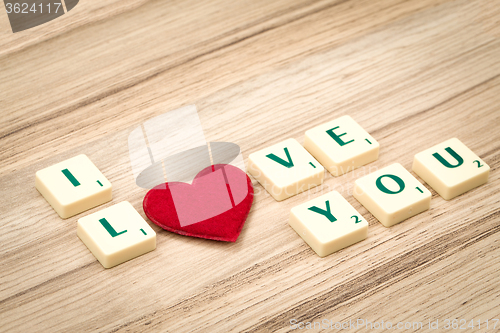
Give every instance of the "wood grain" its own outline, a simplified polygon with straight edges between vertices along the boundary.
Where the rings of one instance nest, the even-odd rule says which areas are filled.
[[[0,14],[0,208],[0,332],[114,332],[137,331],[185,332],[292,332],[290,321],[345,321],[424,322],[449,319],[500,319],[500,278],[497,273],[500,256],[500,44],[498,1],[394,0],[355,0],[193,1],[87,0],[61,18],[32,30],[11,34],[5,13]],[[305,130],[348,113],[382,144],[378,161],[336,179],[327,173],[324,185],[278,203],[254,180],[255,202],[238,241],[232,244],[178,236],[152,226],[157,233],[157,250],[106,271],[76,236],[76,219],[127,199],[145,217],[141,203],[146,191],[136,187],[129,164],[127,137],[132,129],[145,120],[189,103],[197,105],[207,141],[227,141],[239,144],[245,158],[251,153],[292,136],[303,144]],[[432,194],[431,209],[390,228],[385,228],[351,196],[354,181],[365,174],[397,161],[410,170],[414,154],[451,137],[457,137],[491,166],[489,183],[447,202],[425,184]],[[290,208],[330,190],[338,190],[370,222],[368,239],[324,258],[319,258],[287,224]],[[80,153],[86,153],[113,184],[113,202],[63,221],[33,187],[35,171]]]

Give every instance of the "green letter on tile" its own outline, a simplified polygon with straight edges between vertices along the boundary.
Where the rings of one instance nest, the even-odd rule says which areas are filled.
[[[276,162],[288,168],[290,168],[294,166],[293,162],[287,148],[285,146],[284,150],[287,157],[287,161],[284,160],[274,154],[269,154],[265,156]]]
[[[327,200],[326,203],[326,210],[321,209],[315,206],[313,206],[309,208],[308,209],[316,213],[323,215],[328,218],[330,222],[335,222],[337,219],[331,214],[329,200]]]
[[[403,191],[405,187],[405,184],[403,180],[397,176],[389,174],[387,174],[379,177],[376,181],[376,185],[378,189],[385,193],[390,194],[397,194]],[[390,190],[382,184],[382,178],[383,178],[386,177],[393,179],[398,185],[399,186],[399,190],[395,192]]]
[[[326,131],[340,146],[343,146],[354,141],[355,140],[346,141],[348,142],[343,141],[340,137],[348,133],[343,133],[339,135],[338,135],[333,132],[334,130],[339,128],[339,126],[336,127]]]
[[[438,153],[437,152],[432,155],[441,163],[448,168],[455,168],[463,164],[463,160],[460,155],[457,154],[452,148],[448,147],[444,149],[447,152],[457,161],[457,164],[453,165],[452,165],[447,161]]]
[[[72,184],[75,188],[76,187],[82,184],[79,183],[79,182],[68,169],[65,169],[61,171]]]
[[[115,230],[109,223],[105,218],[103,218],[99,220],[99,221],[112,237],[115,237],[122,234],[127,232],[127,230],[117,233]]]

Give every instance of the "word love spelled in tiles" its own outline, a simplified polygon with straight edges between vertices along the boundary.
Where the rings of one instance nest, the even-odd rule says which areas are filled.
[[[278,202],[323,183],[325,168],[334,176],[339,176],[378,159],[380,144],[349,116],[344,116],[306,131],[304,147],[291,138],[251,154],[248,160],[248,171]],[[76,234],[105,268],[112,267],[156,249],[156,233],[129,202],[125,201],[79,219]],[[323,257],[368,238],[368,222],[340,193],[333,191],[290,209],[289,224],[318,255]],[[164,193],[171,195],[172,190],[179,189],[186,198],[204,197],[192,192],[201,187],[206,195],[218,189],[213,184],[225,185],[217,193],[229,193],[227,208],[223,207],[220,221],[234,229],[222,231],[204,227],[202,231],[196,230],[197,226],[217,217],[209,213],[210,219],[200,217],[171,230],[181,234],[233,242],[237,239],[252,203],[253,189],[249,178],[238,168],[216,164],[199,173],[192,185],[181,183],[171,185],[153,189],[145,202],[147,207],[153,198],[164,200]],[[86,155],[79,155],[36,172],[36,185],[37,189],[60,216],[65,219],[110,201],[112,197],[112,185]],[[354,184],[353,196],[378,220],[387,228],[429,209],[432,193],[399,163],[394,163],[356,180]],[[459,140],[452,138],[414,155],[413,171],[447,201],[487,182],[490,167]],[[152,215],[168,214],[162,220],[172,219],[181,221],[175,204]],[[217,208],[220,203],[211,203],[209,207]],[[217,156],[217,150],[212,149],[212,155]],[[190,228],[186,233],[181,228]]]

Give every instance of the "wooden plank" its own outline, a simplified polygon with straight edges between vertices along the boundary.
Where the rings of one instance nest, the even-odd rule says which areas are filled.
[[[278,23],[272,20],[250,24],[247,29],[235,28],[236,34],[224,34],[212,43],[203,42],[195,48],[197,32],[209,29],[214,22],[209,21],[192,33],[194,42],[165,39],[164,35],[183,36],[192,22],[183,23],[188,27],[175,25],[177,20],[163,28],[153,25],[144,34],[150,36],[150,42],[145,46],[143,40],[135,38],[135,28],[131,28],[128,20],[124,19],[89,27],[89,31],[74,32],[74,40],[81,40],[83,35],[102,42],[74,47],[63,40],[55,40],[44,48],[46,57],[57,51],[59,59],[57,63],[40,65],[35,59],[43,58],[36,50],[19,55],[13,63],[10,58],[0,59],[0,66],[7,68],[0,79],[5,85],[0,91],[0,98],[7,100],[13,118],[8,117],[2,123],[0,135],[7,148],[0,156],[10,166],[22,165],[24,159],[16,149],[20,141],[25,141],[26,137],[36,136],[39,147],[51,142],[50,152],[62,146],[56,140],[76,132],[90,133],[89,127],[103,126],[100,133],[127,127],[137,121],[137,115],[147,106],[160,100],[169,102],[170,109],[198,101],[205,96],[269,69],[274,64],[278,65],[291,60],[307,46],[311,51],[318,47],[332,47],[348,38],[353,38],[388,21],[393,21],[426,7],[434,5],[435,1],[413,1],[410,5],[399,0],[393,0],[376,5],[370,0],[356,5],[366,11],[353,11],[349,2],[327,2],[318,9],[314,6],[304,13],[302,7],[290,13],[284,10]],[[102,37],[102,31],[112,31],[116,23],[128,32],[133,43],[129,44],[122,42],[123,31],[116,27],[116,36]],[[44,88],[45,94],[27,94],[21,89],[13,88],[32,81],[35,92]],[[165,9],[153,2],[148,12],[173,11],[169,7]],[[234,11],[228,11],[225,17],[214,17],[215,22],[225,22],[226,18],[235,16]],[[123,115],[124,124],[115,118],[117,112]],[[30,163],[40,157],[35,153],[28,158]],[[157,48],[158,39],[165,42],[161,48]],[[356,20],[357,16],[363,18],[363,26]],[[174,56],[168,56],[173,51],[180,51]],[[241,7],[242,16],[248,9]],[[66,146],[71,145],[72,140],[66,140]],[[141,57],[149,60],[144,63],[140,61]],[[374,15],[382,10],[384,15]],[[23,73],[15,74],[21,67]],[[220,6],[213,5],[216,12]],[[199,38],[204,42],[205,34]],[[78,78],[78,83],[70,81]],[[229,76],[224,73],[236,73]]]

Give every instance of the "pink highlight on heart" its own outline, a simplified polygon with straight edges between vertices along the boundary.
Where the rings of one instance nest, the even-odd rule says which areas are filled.
[[[193,180],[192,185],[184,183],[173,183],[169,185],[172,198],[181,228],[210,218],[219,215],[233,207],[224,176],[221,169],[214,172],[210,172],[202,176],[198,176]]]

